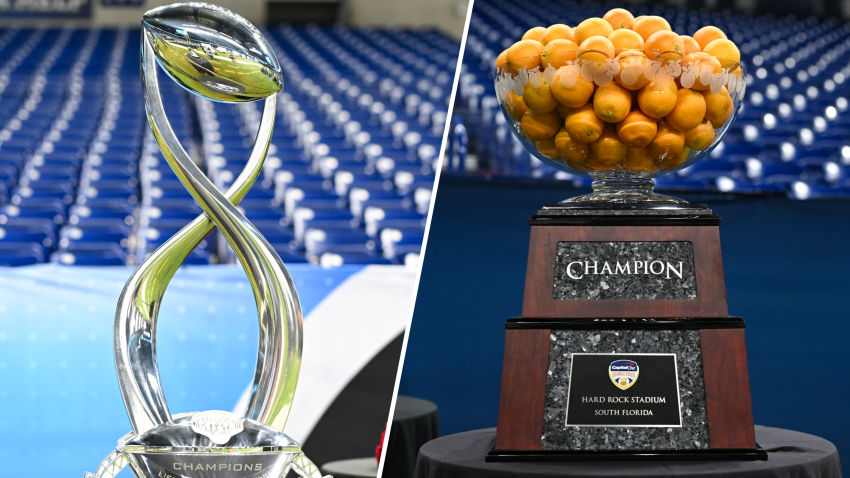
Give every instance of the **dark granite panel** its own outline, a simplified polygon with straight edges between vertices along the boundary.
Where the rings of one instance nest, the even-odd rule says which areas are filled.
[[[646,216],[689,216],[708,215],[713,212],[709,209],[661,209],[629,210],[595,209],[580,209],[549,208],[538,210],[537,214],[545,216],[631,216],[637,215]]]
[[[699,330],[627,330],[615,331],[553,330],[550,339],[549,367],[547,380],[542,442],[542,450],[681,450],[710,448],[707,421],[702,361]],[[572,352],[591,353],[676,353],[677,360],[682,427],[566,427],[565,409],[569,385],[571,356]]]
[[[656,300],[685,300],[696,299],[697,293],[692,242],[558,242],[554,277],[553,298],[559,300],[651,299]]]

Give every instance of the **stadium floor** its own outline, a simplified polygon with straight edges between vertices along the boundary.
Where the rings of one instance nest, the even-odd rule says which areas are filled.
[[[747,320],[747,343],[755,423],[819,435],[833,442],[840,452],[850,453],[850,442],[841,413],[850,385],[837,377],[833,369],[844,357],[848,311],[845,288],[850,252],[841,239],[850,236],[850,202],[842,200],[795,201],[782,197],[737,198],[718,195],[680,196],[692,202],[705,202],[722,218],[721,233],[729,312]],[[520,314],[529,234],[527,219],[542,205],[586,192],[574,188],[481,181],[447,176],[441,177],[430,231],[399,393],[432,400],[439,405],[442,434],[496,426],[504,342],[503,320]]]

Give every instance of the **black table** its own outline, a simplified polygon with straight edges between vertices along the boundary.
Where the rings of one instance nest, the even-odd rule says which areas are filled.
[[[437,405],[432,402],[416,398],[404,396],[398,396],[392,422],[392,427],[387,445],[387,449],[382,476],[396,478],[413,478],[417,457],[420,447],[429,441],[439,437],[439,418]]]
[[[768,452],[768,461],[649,462],[565,462],[555,463],[485,462],[484,456],[495,442],[496,428],[472,431],[448,436],[431,441],[422,447],[416,467],[416,478],[468,477],[472,478],[485,477],[489,478],[526,476],[541,477],[640,477],[657,476],[777,478],[786,477],[818,477],[841,478],[841,473],[838,452],[831,442],[815,436],[788,430],[759,426],[755,426],[757,443]]]

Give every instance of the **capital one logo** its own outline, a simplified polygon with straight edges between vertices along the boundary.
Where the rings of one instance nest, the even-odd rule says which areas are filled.
[[[629,360],[618,360],[610,363],[608,372],[610,378],[615,385],[622,390],[625,390],[631,387],[637,380],[639,373],[639,368],[636,362]]]

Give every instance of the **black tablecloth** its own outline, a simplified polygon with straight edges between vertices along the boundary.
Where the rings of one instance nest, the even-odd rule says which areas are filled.
[[[495,442],[496,428],[486,429],[451,435],[431,441],[422,447],[416,467],[415,478],[504,477],[533,476],[538,477],[637,477],[659,476],[776,478],[789,477],[818,477],[841,478],[841,473],[838,453],[833,443],[818,437],[798,432],[775,428],[755,426],[757,443],[768,452],[768,461],[642,462],[565,462],[555,463],[485,462],[484,456]]]
[[[404,396],[399,396],[397,400],[392,423],[392,427],[387,445],[387,451],[382,476],[390,478],[413,478],[417,457],[420,447],[429,441],[439,437],[439,418],[437,406],[432,402],[416,398]]]

